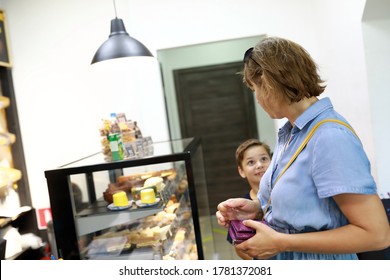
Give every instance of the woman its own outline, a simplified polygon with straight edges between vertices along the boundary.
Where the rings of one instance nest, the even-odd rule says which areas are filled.
[[[246,220],[244,224],[255,229],[257,235],[235,247],[256,259],[357,259],[356,253],[387,248],[390,244],[390,227],[382,204],[377,194],[376,185],[370,173],[370,164],[359,139],[348,125],[346,120],[335,111],[329,98],[317,99],[326,88],[317,72],[317,66],[306,50],[294,42],[282,38],[272,37],[263,40],[245,53],[244,82],[254,91],[258,104],[274,119],[288,118],[286,124],[279,130],[277,143],[271,163],[260,184],[259,201],[252,201],[239,198],[226,200],[218,205],[217,218],[220,225],[228,227],[232,219]],[[286,171],[282,171],[313,127],[325,118],[345,122],[347,126],[334,122],[323,123],[315,132],[305,147]],[[263,210],[266,224],[249,220],[257,217]]]

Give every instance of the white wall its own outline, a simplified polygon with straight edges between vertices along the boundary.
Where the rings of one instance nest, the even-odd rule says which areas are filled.
[[[376,147],[375,153],[378,175],[377,182],[380,187],[380,194],[386,197],[390,197],[390,174],[388,171],[388,160],[390,153],[390,148],[389,144],[390,136],[390,132],[387,128],[390,117],[390,112],[389,108],[390,102],[390,96],[388,86],[388,82],[390,78],[390,1],[386,0],[368,0],[363,18],[363,31],[368,78],[368,86],[370,94],[370,103],[372,114],[375,147]]]
[[[111,73],[103,77],[91,71],[89,64],[95,51],[108,36],[110,20],[115,16],[111,0],[37,0],[33,1],[13,0],[2,0],[0,4],[7,14],[13,62],[14,83],[33,203],[36,208],[47,207],[49,203],[44,175],[44,171],[74,160],[99,149],[97,125],[100,119],[113,111],[125,111],[130,119],[139,120],[142,129],[156,139],[165,140],[168,135],[161,83],[157,67],[151,67],[144,76],[140,74],[134,79],[133,74],[122,72],[123,81]],[[145,1],[117,0],[118,17],[123,18],[129,34],[144,43],[154,54],[160,49],[264,34],[282,36],[296,41],[304,46],[319,64],[322,73],[328,82],[328,88],[324,96],[330,96],[337,110],[347,117],[360,135],[373,166],[373,172],[376,177],[375,156],[361,26],[361,20],[365,0],[206,0],[187,1],[177,0],[151,0]]]

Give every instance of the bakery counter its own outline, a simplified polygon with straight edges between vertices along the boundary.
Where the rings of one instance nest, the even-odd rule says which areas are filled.
[[[56,251],[53,255],[66,259],[199,259],[212,259],[214,250],[212,241],[211,222],[209,215],[207,191],[200,138],[188,138],[152,144],[155,155],[142,158],[105,162],[102,153],[97,153],[52,170],[44,171],[47,181],[52,212]],[[151,200],[145,200],[145,194],[151,195],[153,189],[155,198]],[[203,243],[202,236],[206,237],[207,243]],[[123,200],[118,203],[118,196]]]

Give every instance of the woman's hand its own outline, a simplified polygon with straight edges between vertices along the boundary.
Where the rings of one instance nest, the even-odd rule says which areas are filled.
[[[237,219],[241,220],[248,219],[254,219],[258,214],[260,210],[260,206],[259,201],[241,198],[235,198],[233,199],[229,199],[225,201],[220,203],[217,207],[218,211],[216,213],[217,220],[220,226],[229,227],[231,219],[232,221]]]
[[[276,231],[261,222],[252,220],[247,220],[242,223],[247,226],[252,228],[256,230],[256,234],[251,238],[235,246],[236,250],[239,250],[248,255],[254,258],[259,259],[268,259],[274,256],[283,251],[280,247],[280,239],[283,234]]]

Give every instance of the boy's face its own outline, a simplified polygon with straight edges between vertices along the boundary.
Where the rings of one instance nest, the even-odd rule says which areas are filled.
[[[251,185],[254,184],[258,185],[260,182],[260,180],[269,166],[271,160],[266,150],[263,146],[252,146],[245,151],[243,159],[241,165],[243,167],[238,167],[238,171],[242,178],[246,178]]]

